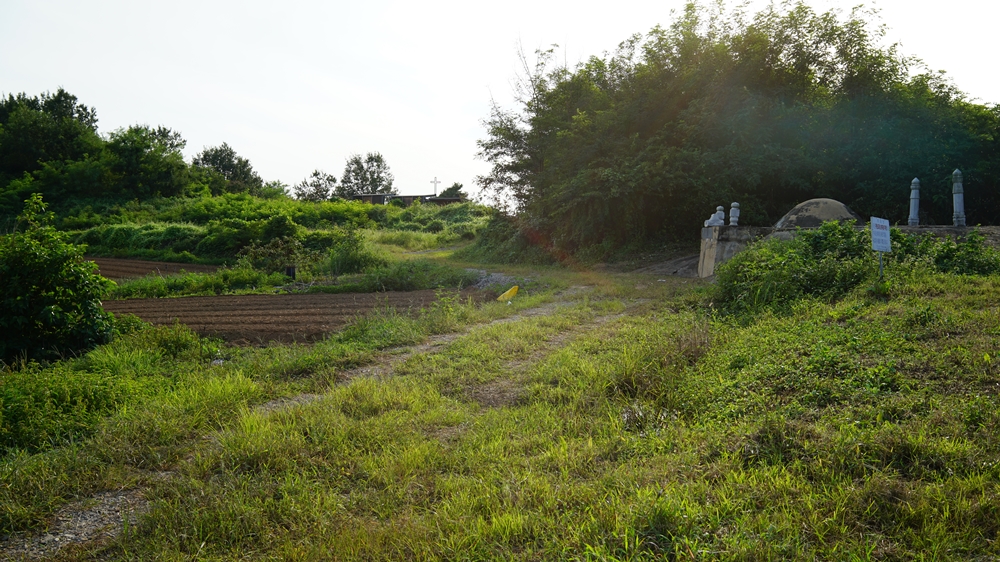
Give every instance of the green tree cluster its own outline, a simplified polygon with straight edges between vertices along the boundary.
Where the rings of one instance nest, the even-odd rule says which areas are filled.
[[[491,165],[490,173],[476,179],[484,191],[517,211],[521,234],[559,251],[575,252],[601,244],[609,248],[665,236],[689,236],[718,204],[740,201],[743,224],[772,224],[797,202],[816,197],[835,197],[861,213],[906,220],[910,179],[920,177],[923,223],[950,223],[950,172],[957,167],[964,171],[969,224],[1000,221],[1000,176],[1000,109],[970,102],[942,74],[923,71],[920,61],[902,56],[895,46],[880,47],[884,29],[869,23],[874,15],[859,7],[844,17],[837,12],[817,13],[803,3],[788,2],[750,15],[713,4],[710,9],[692,2],[670,26],[627,39],[614,54],[593,58],[575,68],[552,67],[553,51],[539,52],[537,65],[525,63],[517,108],[493,107],[478,154]]]
[[[0,98],[0,217],[13,217],[20,211],[22,201],[34,193],[43,193],[46,199],[66,207],[83,200],[98,199],[120,201],[189,195],[217,195],[225,193],[248,193],[259,196],[273,197],[284,194],[283,186],[278,183],[265,184],[246,158],[241,157],[227,144],[207,148],[197,155],[189,166],[181,153],[186,144],[178,132],[161,126],[136,125],[114,131],[105,137],[98,134],[96,110],[79,103],[78,98],[60,88],[55,94],[47,93],[32,97],[23,93]]]

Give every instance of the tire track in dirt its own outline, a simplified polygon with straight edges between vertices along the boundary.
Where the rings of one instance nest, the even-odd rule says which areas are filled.
[[[469,333],[475,329],[514,322],[526,318],[546,315],[558,309],[561,303],[549,303],[538,307],[527,309],[509,317],[497,319],[487,323],[470,326],[461,331],[430,336],[426,342],[410,346],[404,346],[386,350],[370,363],[337,373],[338,384],[343,384],[357,377],[374,377],[378,378],[389,376],[397,365],[420,353],[426,353],[446,345]],[[309,393],[271,401],[256,407],[254,411],[269,412],[283,408],[308,403],[320,398],[322,394]]]
[[[572,306],[564,301],[558,301],[521,311],[514,315],[494,320],[487,323],[469,326],[462,331],[428,337],[427,341],[420,344],[395,348],[387,350],[370,363],[337,373],[338,384],[344,384],[358,377],[385,378],[392,376],[396,366],[417,355],[424,353],[432,353],[476,329],[512,323],[523,319],[549,315],[561,308]],[[622,317],[624,313],[600,316],[591,321],[574,326],[547,341],[545,346],[535,351],[531,357],[510,362],[507,367],[515,367],[536,361],[547,351],[565,343],[570,337],[588,329],[594,328],[614,319]],[[270,412],[284,408],[308,403],[322,398],[323,394],[309,393],[271,401],[254,408],[258,412]],[[586,287],[572,287],[559,295],[565,298],[586,289]]]

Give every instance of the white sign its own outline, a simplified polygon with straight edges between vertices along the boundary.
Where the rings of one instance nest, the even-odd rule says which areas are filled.
[[[875,217],[870,217],[870,223],[872,250],[879,252],[891,252],[891,242],[889,220]]]

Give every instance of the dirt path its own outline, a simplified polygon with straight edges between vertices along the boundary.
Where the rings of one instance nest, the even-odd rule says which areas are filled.
[[[341,384],[359,377],[372,377],[381,378],[391,376],[397,365],[418,354],[433,352],[467,334],[474,329],[510,323],[527,318],[543,316],[553,313],[561,306],[569,306],[560,301],[521,311],[515,315],[495,320],[488,323],[469,326],[462,331],[432,336],[425,342],[417,345],[394,348],[385,351],[371,363],[337,373]],[[257,407],[256,411],[269,412],[283,408],[311,402],[322,397],[322,395],[309,393],[273,400]],[[583,287],[575,287],[563,292],[563,296],[581,291]]]

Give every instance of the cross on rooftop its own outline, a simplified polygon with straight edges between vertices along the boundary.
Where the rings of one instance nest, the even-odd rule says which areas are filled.
[[[435,175],[434,180],[433,179],[430,183],[434,184],[434,194],[436,197],[437,193],[437,188],[438,184],[442,183],[442,182],[438,180],[436,176]]]

